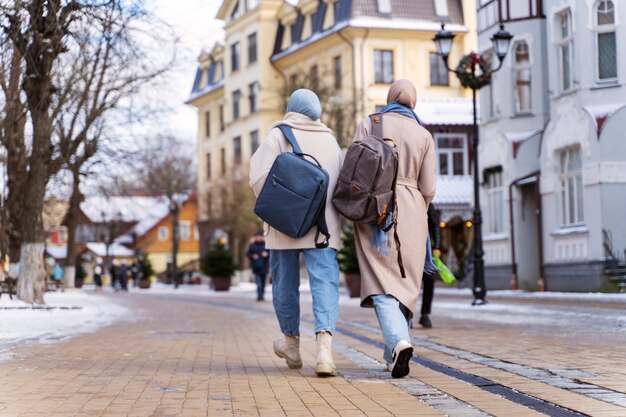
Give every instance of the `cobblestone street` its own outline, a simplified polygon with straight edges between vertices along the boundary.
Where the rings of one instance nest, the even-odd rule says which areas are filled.
[[[3,352],[0,358],[0,416],[309,416],[449,416],[453,417],[512,416],[574,416],[626,417],[626,314],[622,303],[493,297],[488,305],[471,308],[469,296],[436,295],[433,314],[434,329],[413,328],[412,333],[416,356],[408,378],[393,380],[382,362],[381,338],[373,310],[358,308],[358,300],[342,297],[340,319],[333,343],[339,377],[319,378],[314,375],[315,346],[310,305],[304,300],[302,332],[303,369],[292,371],[272,351],[272,340],[280,334],[270,301],[256,303],[252,292],[206,293],[202,295],[146,292],[117,296],[114,301],[132,312],[134,316],[98,331],[47,344],[24,344]],[[114,297],[107,293],[91,297]],[[305,291],[303,300],[311,298]]]

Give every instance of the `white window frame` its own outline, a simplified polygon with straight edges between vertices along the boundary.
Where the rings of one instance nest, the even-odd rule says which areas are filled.
[[[462,152],[463,156],[463,175],[468,175],[469,173],[468,153],[467,138],[467,134],[458,132],[456,133],[435,133],[434,138],[436,149],[436,171],[437,175],[454,176],[454,161],[453,154],[455,153],[455,149],[439,149],[439,139],[461,139],[463,144]],[[447,156],[449,172],[453,172],[448,174],[441,174],[440,169],[440,154],[446,154]],[[461,148],[456,148],[457,152]]]
[[[186,220],[181,220],[178,225],[179,231],[179,236],[181,241],[186,241],[191,239],[191,222]]]
[[[571,147],[563,149],[559,152],[559,172],[561,216],[561,224],[565,227],[584,224],[584,198],[582,171],[582,157],[580,147]],[[572,170],[568,170],[569,161],[573,153],[577,153],[581,162],[580,167]],[[574,194],[573,198],[574,204],[570,208],[570,182],[573,182],[573,190]]]
[[[572,13],[569,8],[556,15],[556,25],[558,56],[559,64],[558,62],[559,72],[559,88],[560,92],[568,92],[574,88],[574,44],[572,18]],[[565,82],[563,60],[563,51],[566,46],[569,46],[568,52],[569,58],[569,86],[565,87]],[[563,18],[567,19],[569,31],[567,36],[563,38],[562,29],[562,23]]]
[[[490,170],[485,173],[486,178],[487,200],[489,213],[488,224],[488,234],[500,234],[505,232],[504,226],[504,197],[503,174],[502,170]]]
[[[532,113],[532,63],[530,46],[527,40],[521,39],[514,42],[512,50],[513,55],[513,85],[514,91],[513,95],[514,101],[514,110],[515,114],[525,114]],[[521,101],[518,96],[518,88],[517,83],[518,73],[527,71],[529,75],[528,88],[528,108],[521,108]],[[517,60],[517,47],[525,44],[528,51],[528,61],[520,64]]]
[[[157,232],[159,242],[160,241],[167,241],[169,238],[169,229],[165,226],[160,226]]]
[[[598,9],[600,5],[604,0],[599,0],[594,3],[593,12],[593,17],[595,36],[595,48],[596,83],[604,83],[617,81],[619,72],[618,71],[618,64],[619,60],[617,54],[619,53],[616,21],[617,19],[617,7],[614,1],[610,0],[613,6],[613,23],[600,25],[598,21]],[[612,31],[615,35],[616,39],[615,51],[616,55],[615,70],[616,76],[609,78],[600,78],[600,64],[599,60],[600,56],[599,41],[599,36],[602,34],[611,33]]]

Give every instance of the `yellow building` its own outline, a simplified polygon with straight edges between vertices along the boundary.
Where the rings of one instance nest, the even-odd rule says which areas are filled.
[[[225,0],[216,16],[225,22],[225,40],[200,56],[197,76],[188,103],[198,109],[198,161],[199,216],[203,246],[223,232],[236,240],[234,247],[240,250],[246,245],[245,233],[251,234],[251,228],[233,229],[252,219],[233,219],[234,214],[251,211],[252,198],[247,195],[247,168],[250,157],[273,123],[282,117],[287,96],[297,87],[309,87],[317,92],[323,104],[323,121],[332,128],[343,146],[349,142],[359,119],[385,105],[389,85],[396,79],[407,78],[415,84],[419,98],[416,110],[441,147],[438,170],[442,176],[453,178],[451,192],[455,196],[471,189],[469,143],[471,119],[471,92],[463,89],[457,79],[449,74],[437,53],[433,38],[443,22],[456,35],[449,62],[456,62],[476,47],[476,0]],[[470,215],[470,200],[455,203],[446,220],[456,217],[462,220]],[[440,203],[445,206],[447,181],[443,179],[440,197]]]
[[[162,274],[168,270],[168,265],[172,259],[173,231],[173,223],[172,214],[168,213],[136,238],[135,250],[147,255],[151,263],[156,274]],[[196,224],[198,216],[198,207],[196,194],[193,194],[183,202],[180,208],[178,221],[179,239],[179,246],[177,256],[177,263],[178,267],[187,263],[198,260],[200,255],[199,244],[199,234]]]

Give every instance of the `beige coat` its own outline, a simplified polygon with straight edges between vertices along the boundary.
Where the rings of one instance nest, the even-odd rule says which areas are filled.
[[[332,205],[331,199],[343,161],[343,154],[330,129],[319,120],[313,120],[308,117],[298,113],[291,112],[286,114],[284,119],[277,124],[286,124],[292,127],[294,135],[303,152],[316,158],[329,175],[329,188],[325,214],[330,235],[329,248],[340,249],[340,220],[339,215]],[[264,184],[270,169],[275,159],[280,153],[293,151],[291,147],[279,129],[275,128],[276,123],[269,132],[265,140],[252,157],[250,163],[250,185],[258,196]],[[265,224],[266,249],[307,249],[315,247],[315,235],[317,230],[315,226],[304,236],[298,239],[291,238]],[[322,234],[319,241],[323,239]]]
[[[361,225],[355,226],[356,245],[361,274],[361,307],[373,307],[370,295],[385,294],[394,296],[414,314],[417,305],[425,259],[427,232],[427,208],[435,194],[435,159],[433,139],[429,133],[414,120],[396,113],[386,113],[383,117],[383,136],[392,138],[398,146],[399,164],[397,185],[398,223],[398,232],[406,275],[405,280],[401,277],[392,229],[388,234],[390,246],[388,256],[383,257],[371,246],[371,225]],[[359,125],[354,140],[364,139],[371,131],[371,123],[368,116]]]

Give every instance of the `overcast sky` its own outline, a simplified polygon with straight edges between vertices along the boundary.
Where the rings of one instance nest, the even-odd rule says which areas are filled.
[[[180,44],[177,50],[177,59],[175,67],[167,78],[167,85],[162,89],[173,109],[167,120],[163,121],[164,128],[181,138],[195,141],[197,137],[197,115],[196,110],[184,103],[190,93],[197,66],[197,58],[203,48],[209,48],[218,40],[223,38],[222,23],[214,18],[222,2],[221,0],[150,0],[148,4],[156,16],[171,26],[180,38]]]

